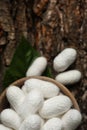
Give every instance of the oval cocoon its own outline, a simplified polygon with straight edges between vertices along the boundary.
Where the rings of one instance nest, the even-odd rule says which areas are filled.
[[[58,118],[51,118],[53,119],[49,119],[44,125],[41,130],[62,130],[62,121]]]
[[[77,54],[76,50],[72,48],[68,48],[64,49],[61,53],[56,56],[53,62],[53,66],[55,71],[60,72],[64,71],[65,70],[75,61]]]
[[[44,119],[40,117],[41,119],[41,127],[45,124],[45,120]]]
[[[37,57],[29,68],[26,73],[26,76],[39,76],[43,73],[46,68],[47,64],[47,59],[44,57],[39,57],[38,59]]]
[[[66,112],[62,118],[63,126],[64,130],[74,130],[78,127],[81,122],[82,117],[80,112],[78,110],[73,109],[69,110],[67,113]]]
[[[46,119],[52,118],[56,116],[59,116],[69,110],[72,105],[72,103],[69,97],[62,95],[58,96],[57,96],[49,99],[45,101],[42,108],[40,109],[39,113],[41,116],[42,117]]]
[[[0,130],[12,130],[12,129],[5,126],[1,124],[0,125]]]
[[[1,122],[6,126],[10,128],[12,128],[16,130],[19,129],[19,128],[21,124],[21,119],[15,111],[11,109],[6,109],[2,111],[1,114],[0,119],[1,117]]]
[[[77,70],[71,70],[69,71],[68,71],[58,74],[55,79],[59,82],[65,85],[73,84],[78,82],[81,78],[81,72]]]
[[[30,115],[30,116],[26,118],[19,129],[20,130],[39,130],[41,126],[41,120],[39,116],[37,115]]]
[[[20,116],[24,119],[30,114],[34,114],[35,113],[42,107],[44,100],[42,92],[41,92],[37,89],[33,89],[33,91],[32,89],[28,95],[27,94],[25,100],[23,102],[20,106],[18,112]]]
[[[16,110],[15,111],[17,110],[20,105],[23,101],[25,97],[25,95],[23,91],[19,88],[15,86],[12,86],[8,87],[8,88],[6,92],[6,96],[12,108]]]
[[[40,92],[41,90],[45,98],[48,98],[56,96],[59,92],[59,88],[54,84],[50,82],[45,81],[37,79],[32,79],[34,78],[27,80],[26,80],[23,87],[22,86],[22,90],[26,93],[27,93],[31,92],[29,91],[36,88],[40,90]]]

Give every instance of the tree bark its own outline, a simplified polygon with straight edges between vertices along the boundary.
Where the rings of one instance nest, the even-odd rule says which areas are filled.
[[[87,89],[86,91],[87,85],[87,0],[37,0],[31,1],[33,0],[2,0],[4,1],[0,1],[0,88],[3,88],[2,85],[3,76],[5,72],[5,71],[10,64],[12,57],[20,39],[23,34],[30,42],[31,42],[33,47],[40,51],[41,55],[43,55],[47,57],[48,61],[52,68],[52,62],[54,57],[65,48],[68,47],[72,47],[76,49],[78,54],[76,62],[72,65],[71,65],[69,69],[76,69],[80,70],[82,74],[82,78],[81,82],[72,86],[69,86],[69,88],[75,96],[80,106],[83,117],[82,123],[78,129],[76,130],[86,130],[87,126]]]

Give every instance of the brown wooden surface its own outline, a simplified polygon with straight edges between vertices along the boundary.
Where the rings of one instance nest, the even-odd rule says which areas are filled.
[[[77,59],[75,63],[68,68],[71,69],[77,69],[81,71],[82,73],[82,78],[81,82],[71,86],[68,86],[69,88],[75,96],[78,102],[83,116],[83,120],[81,125],[80,126],[77,130],[86,130],[87,128],[87,0],[37,0],[31,1],[33,0],[1,0],[0,3],[0,92],[3,88],[2,84],[3,76],[3,75],[7,67],[10,63],[11,59],[20,39],[21,35],[23,35],[28,39],[30,40],[32,44],[36,49],[40,51],[41,54],[46,56],[48,58],[49,64],[52,68],[52,61],[55,56],[62,50],[67,47],[72,47],[76,49],[78,54]],[[53,70],[54,78],[56,73]]]

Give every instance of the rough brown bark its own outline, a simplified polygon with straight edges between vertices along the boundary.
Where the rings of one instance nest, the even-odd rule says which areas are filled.
[[[47,57],[49,62],[52,66],[52,61],[55,56],[62,50],[67,47],[72,47],[76,49],[78,53],[78,56],[76,62],[68,69],[77,69],[81,71],[82,73],[82,78],[81,82],[75,85],[71,86],[69,86],[69,88],[75,96],[80,106],[83,117],[83,119],[82,123],[78,129],[76,130],[86,130],[87,128],[87,75],[87,24],[87,0],[37,0],[31,1],[33,0],[2,0],[4,1],[0,1],[0,89],[2,86],[2,81],[5,70],[9,65],[16,47],[17,46],[21,36],[23,35],[28,39],[29,39],[34,47],[41,52],[41,54],[46,56]]]

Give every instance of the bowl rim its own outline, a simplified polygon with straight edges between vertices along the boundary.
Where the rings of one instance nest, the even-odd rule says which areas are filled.
[[[4,99],[6,95],[6,91],[9,86],[14,85],[20,87],[23,85],[26,80],[33,78],[34,79],[38,79],[50,82],[54,84],[59,87],[62,92],[71,99],[72,102],[75,109],[77,109],[79,112],[80,110],[79,106],[75,98],[70,91],[71,90],[67,90],[69,89],[64,86],[64,85],[57,81],[51,78],[43,76],[31,76],[27,77],[21,78],[17,80],[12,83],[1,93],[0,98],[0,104],[3,104],[2,103],[3,97]],[[0,105],[0,106],[1,106],[2,105]]]

